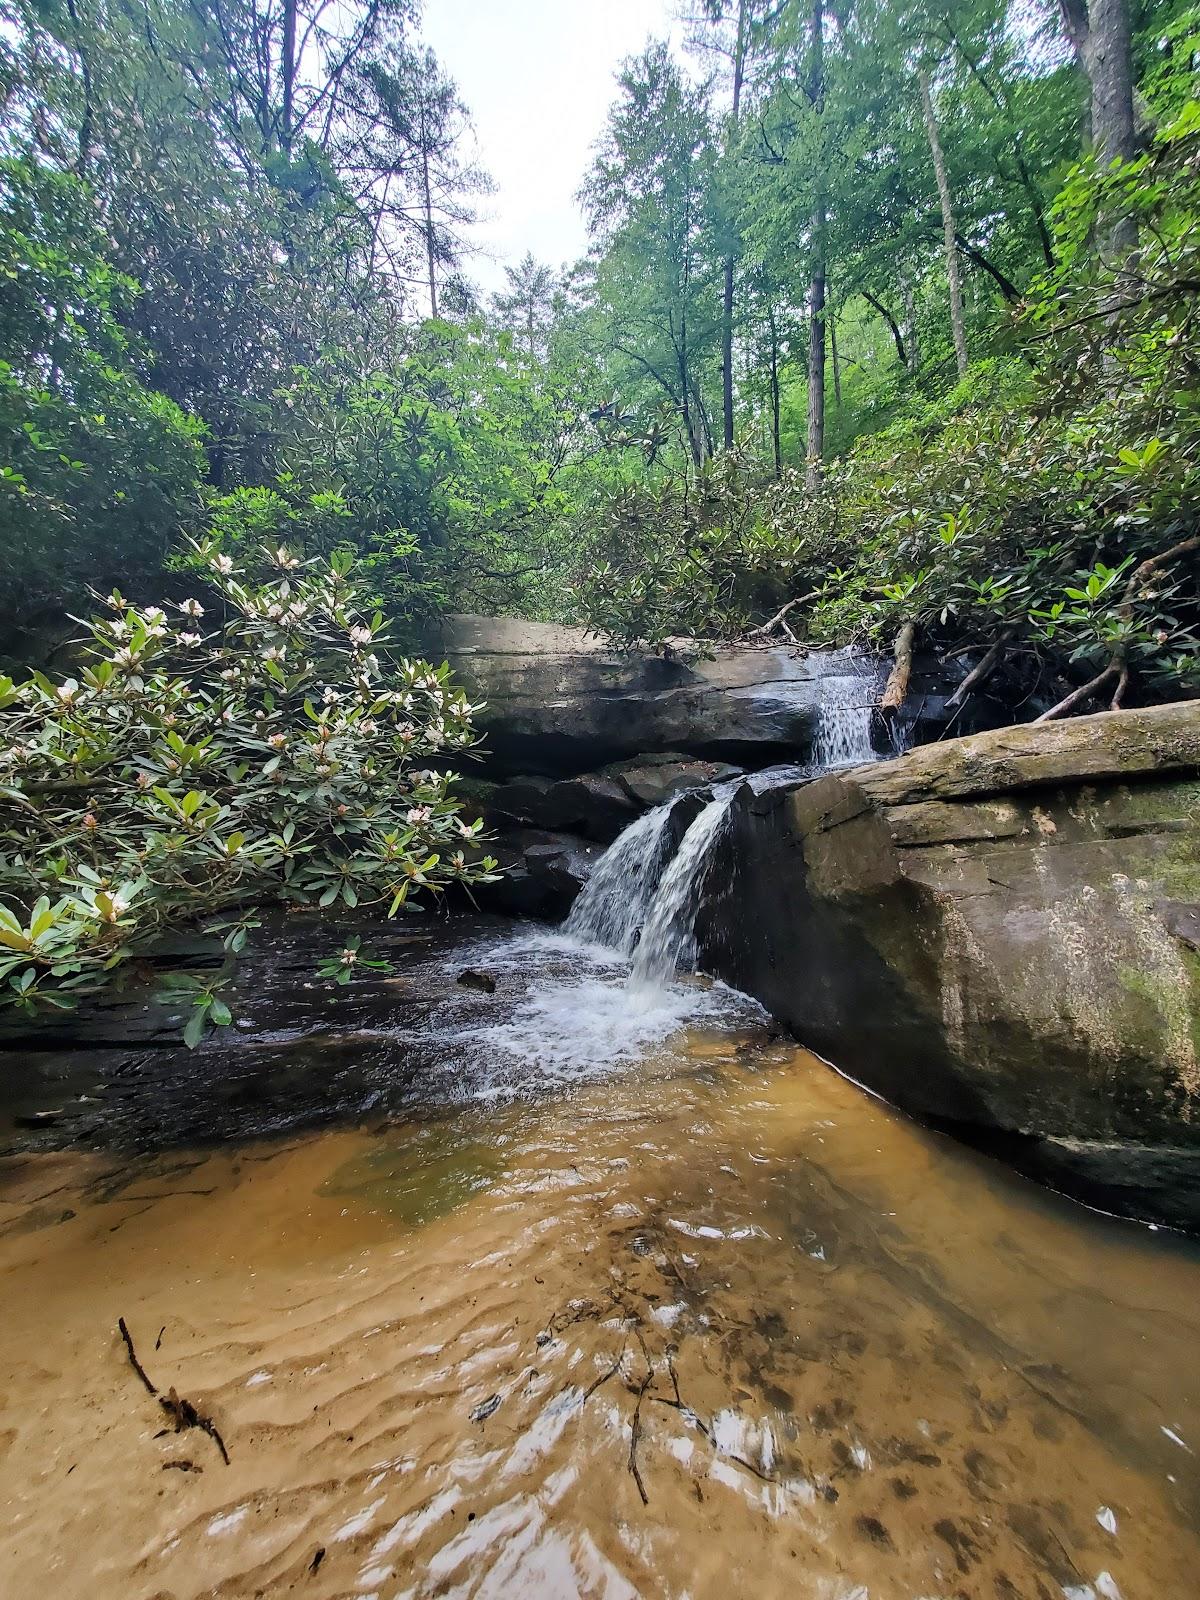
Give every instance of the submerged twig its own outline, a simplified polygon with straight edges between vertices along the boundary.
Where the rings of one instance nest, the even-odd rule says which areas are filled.
[[[137,1357],[136,1350],[123,1315],[118,1322],[118,1328],[125,1345],[130,1363],[143,1385],[151,1396],[158,1398],[158,1388],[152,1383]]]
[[[176,1432],[191,1428],[197,1428],[211,1438],[226,1465],[230,1465],[230,1458],[222,1436],[211,1418],[185,1397],[179,1396],[175,1388],[171,1387],[166,1395],[162,1394],[148,1376],[137,1355],[133,1340],[123,1316],[118,1319],[118,1329],[125,1346],[130,1364],[148,1393],[157,1400],[162,1409],[172,1421]]]
[[[652,1368],[648,1366],[646,1374],[638,1391],[631,1426],[630,1447],[628,1465],[637,1487],[643,1504],[648,1506],[648,1496],[637,1461],[637,1454],[641,1429],[641,1409],[643,1400],[654,1375]]]

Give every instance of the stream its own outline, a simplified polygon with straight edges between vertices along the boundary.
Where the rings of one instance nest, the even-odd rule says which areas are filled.
[[[401,980],[417,991],[448,971],[487,974],[495,993],[452,983],[374,1051],[374,1082],[419,1059],[416,1087],[402,1099],[353,1105],[339,1125],[211,1144],[180,1136],[158,1150],[43,1150],[0,1162],[0,1503],[0,1588],[15,1599],[186,1600],[299,1593],[317,1600],[428,1597],[803,1597],[815,1600],[1183,1600],[1200,1570],[1200,1252],[1183,1240],[1091,1214],[894,1112],[782,1037],[753,1001],[687,970],[694,910],[729,797],[716,791],[672,844],[666,808],[641,819],[609,850],[562,932],[472,924],[412,954]],[[178,1430],[137,1374],[117,1329],[122,1318],[148,1381],[211,1425]]]

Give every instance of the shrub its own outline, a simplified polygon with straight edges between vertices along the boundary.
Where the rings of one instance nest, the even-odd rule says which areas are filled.
[[[479,823],[463,823],[446,763],[473,746],[472,708],[443,665],[384,657],[384,619],[359,615],[359,577],[349,552],[306,563],[280,545],[250,574],[214,547],[198,550],[216,597],[137,610],[115,592],[93,622],[79,675],[54,682],[39,671],[24,683],[0,679],[0,1005],[67,1007],[110,984],[128,963],[172,930],[200,922],[236,957],[264,905],[395,912],[415,894],[439,895],[450,885],[492,880],[495,862],[479,853]],[[217,984],[194,983],[187,1042],[197,1042],[206,1024],[231,1020]],[[359,958],[356,944],[340,958],[347,968]]]

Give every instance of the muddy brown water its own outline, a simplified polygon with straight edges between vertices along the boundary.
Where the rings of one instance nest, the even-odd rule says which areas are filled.
[[[278,1143],[123,1160],[62,1152],[11,1158],[0,1173],[0,1591],[8,1600],[308,1596],[333,1597],[801,1597],[805,1600],[1177,1600],[1200,1593],[1200,1260],[1180,1241],[1091,1215],[894,1114],[803,1052],[748,1029],[704,1022],[592,1081]],[[116,1330],[124,1316],[151,1381],[188,1399],[220,1429],[231,1462],[200,1429],[175,1432],[133,1371]]]

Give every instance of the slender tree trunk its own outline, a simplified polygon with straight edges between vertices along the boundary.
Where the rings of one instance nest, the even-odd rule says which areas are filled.
[[[891,333],[900,363],[907,368],[909,364],[909,357],[904,340],[904,336],[894,317],[883,303],[867,291],[860,290],[863,299],[876,310],[885,321]],[[837,400],[840,406],[840,388]]]
[[[908,365],[913,372],[919,368],[920,355],[915,296],[911,279],[906,273],[901,282],[901,286],[905,323],[905,342],[908,353]]]
[[[733,330],[734,322],[735,259],[731,249],[725,256],[723,267],[722,334],[722,378],[723,442],[726,449],[732,448],[734,441]],[[747,0],[739,0],[734,54],[731,129],[732,135],[736,140],[744,75],[746,42]]]
[[[945,259],[949,290],[950,314],[957,368],[960,377],[967,371],[968,357],[954,213],[941,140],[932,100],[928,74],[922,70],[919,79],[924,121],[934,165],[943,223]]]
[[[806,483],[810,489],[819,485],[824,447],[825,410],[825,371],[827,208],[823,186],[818,178],[817,197],[811,224],[812,268],[809,293],[809,348],[806,447]],[[822,110],[824,98],[824,0],[814,0],[811,18],[808,94],[814,109]]]
[[[78,153],[74,169],[81,177],[85,175],[89,166],[93,135],[94,117],[94,93],[88,53],[84,43],[81,20],[74,0],[67,0],[67,6],[75,37],[75,46],[80,68],[80,77],[83,93],[83,104],[78,135]]]
[[[774,473],[777,480],[782,477],[780,381],[779,380],[779,343],[777,326],[773,304],[768,310],[768,319],[770,335],[770,380]]]
[[[699,470],[703,460],[703,454],[701,436],[692,405],[692,386],[687,347],[687,327],[686,308],[680,313],[680,334],[677,349],[677,368],[679,381],[680,409],[688,445],[694,466]]]
[[[281,137],[282,150],[290,155],[292,150],[294,134],[294,96],[297,65],[296,54],[297,0],[283,0],[283,35],[281,65],[282,88]]]
[[[814,262],[809,292],[809,347],[806,452],[808,460],[806,479],[810,488],[819,484],[824,446],[825,413],[826,293],[825,250],[826,228],[826,213],[823,199],[819,204],[813,218],[813,252]]]
[[[425,108],[422,104],[420,117],[424,226],[431,319],[438,319],[436,272],[436,258],[432,211],[432,204]]]
[[[836,315],[829,319],[830,352],[834,384],[835,406],[839,413],[842,405],[841,374],[836,329]]]

